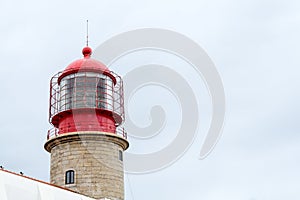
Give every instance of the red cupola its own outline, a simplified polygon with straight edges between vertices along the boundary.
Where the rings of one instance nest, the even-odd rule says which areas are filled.
[[[74,132],[95,131],[100,132],[117,133],[116,128],[123,123],[124,119],[123,94],[123,86],[122,79],[116,74],[108,69],[103,63],[91,58],[92,50],[90,47],[84,47],[82,51],[84,57],[71,63],[64,71],[58,73],[52,77],[50,84],[50,97],[49,122],[55,127],[48,132],[48,138],[62,134]],[[125,135],[122,130],[123,137]]]
[[[68,65],[66,69],[63,71],[58,80],[59,83],[61,80],[61,79],[70,74],[76,73],[81,71],[81,72],[85,71],[86,72],[91,72],[100,73],[104,74],[108,76],[116,83],[116,79],[115,79],[114,75],[112,75],[109,69],[104,64],[97,60],[91,58],[92,50],[90,47],[84,47],[82,51],[84,58],[80,59],[77,60]]]

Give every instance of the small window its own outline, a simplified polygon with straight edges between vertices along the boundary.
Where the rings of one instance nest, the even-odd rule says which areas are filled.
[[[123,154],[121,150],[119,150],[119,160],[122,161],[123,161]]]
[[[65,180],[65,184],[74,184],[75,182],[75,174],[74,170],[68,170],[66,173]]]

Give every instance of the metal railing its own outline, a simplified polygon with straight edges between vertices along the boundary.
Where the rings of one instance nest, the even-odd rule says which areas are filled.
[[[59,134],[59,129],[54,127],[54,128],[49,129],[47,135],[47,140],[57,137]]]
[[[49,129],[47,135],[47,140],[57,137],[59,134],[59,129],[54,127],[54,128]],[[127,133],[124,127],[117,127],[116,130],[115,134],[125,139],[127,139]]]
[[[116,130],[116,134],[119,136],[124,137],[122,138],[127,139],[127,133],[124,127],[117,127]]]
[[[67,84],[68,82],[62,83],[65,80],[61,80],[62,85],[58,85],[58,80],[62,73],[62,71],[54,75],[51,80],[50,85],[49,118],[49,122],[52,123],[52,118],[59,113],[67,110],[79,108],[91,108],[107,110],[113,112],[115,117],[115,115],[120,116],[116,120],[116,125],[120,125],[125,120],[124,111],[123,83],[121,77],[111,71],[110,73],[115,77],[116,81],[114,85],[112,85],[110,77],[102,74],[93,73],[89,72],[82,72],[75,74],[69,75],[63,78],[71,77],[74,80]],[[100,87],[99,85],[102,80],[104,84]]]

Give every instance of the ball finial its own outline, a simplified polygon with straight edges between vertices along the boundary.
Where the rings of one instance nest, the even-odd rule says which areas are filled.
[[[92,53],[92,49],[91,48],[87,46],[88,47],[84,47],[82,51],[82,53],[84,56],[85,57],[90,57]]]

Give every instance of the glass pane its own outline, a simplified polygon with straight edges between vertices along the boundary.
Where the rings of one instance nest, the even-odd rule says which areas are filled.
[[[73,184],[75,181],[75,172],[72,170],[70,170],[66,172],[65,180],[65,184]]]
[[[60,87],[60,101],[59,107],[61,111],[68,109],[77,108],[87,108],[85,107],[95,108],[95,107],[104,109],[109,110],[113,110],[113,104],[114,84],[111,78],[105,75],[91,72],[83,72],[75,74],[64,77],[61,82]]]

